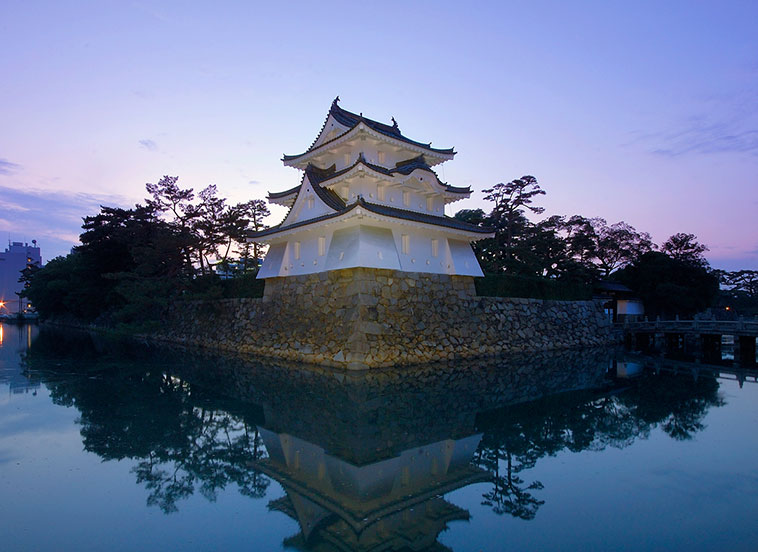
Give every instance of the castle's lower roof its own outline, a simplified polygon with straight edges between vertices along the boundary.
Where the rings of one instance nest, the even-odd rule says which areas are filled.
[[[478,226],[450,217],[433,215],[364,201],[363,197],[359,197],[357,201],[334,212],[310,219],[297,222],[286,226],[278,225],[271,228],[249,234],[250,239],[257,239],[275,235],[285,231],[303,227],[343,216],[357,208],[362,207],[367,211],[378,215],[396,219],[479,234],[486,237],[494,232],[491,228]]]

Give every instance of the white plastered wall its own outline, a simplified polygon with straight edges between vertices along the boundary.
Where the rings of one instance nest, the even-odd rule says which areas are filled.
[[[430,214],[443,217],[445,203],[444,192],[431,173],[418,169],[409,175],[397,175],[390,180],[380,178],[368,170],[357,173],[348,178],[332,182],[327,181],[323,184],[333,190],[349,204],[355,202],[359,196],[372,203],[382,204],[406,210]],[[427,201],[431,197],[431,204]]]
[[[339,269],[359,267],[392,269],[410,272],[479,276],[483,274],[471,247],[466,239],[432,227],[421,227],[410,224],[398,224],[364,218],[362,222],[351,219],[304,229],[279,240],[273,241],[257,278],[310,274]],[[437,256],[434,255],[432,240],[437,240]],[[318,246],[321,239],[324,247]]]

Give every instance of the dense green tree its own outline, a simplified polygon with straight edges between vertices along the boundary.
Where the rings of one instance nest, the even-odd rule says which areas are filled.
[[[488,214],[481,209],[459,211],[454,217],[478,226],[492,228],[495,234],[494,238],[474,242],[474,250],[486,275],[485,279],[476,283],[479,294],[508,295],[547,298],[582,298],[597,280],[610,277],[624,282],[644,298],[650,315],[691,315],[714,303],[715,283],[719,277],[734,301],[747,305],[758,287],[756,271],[722,272],[717,277],[711,273],[704,254],[709,249],[692,234],[678,233],[671,236],[661,245],[661,254],[651,255],[657,248],[649,235],[622,221],[612,224],[599,217],[553,215],[536,223],[527,218],[527,214],[541,214],[545,209],[532,204],[538,196],[545,194],[534,177],[526,176],[506,184],[499,184],[485,191],[485,199],[496,204]]]
[[[554,215],[534,225],[534,234],[531,246],[536,259],[537,274],[561,280],[567,282],[590,284],[598,278],[599,272],[592,260],[594,253],[594,232],[589,220],[577,215],[568,218],[558,215]]]
[[[593,262],[595,250],[596,236],[590,220],[580,216],[566,217],[555,215],[536,223],[529,220],[526,213],[541,214],[545,209],[532,204],[536,197],[545,194],[533,176],[526,176],[506,184],[499,184],[485,192],[487,199],[496,204],[488,215],[482,209],[458,211],[454,217],[469,223],[494,229],[495,237],[474,242],[474,250],[485,273],[502,280],[489,282],[480,287],[480,292],[489,293],[497,289],[501,293],[548,298],[584,298],[589,291],[583,290],[596,280],[599,272]]]
[[[493,229],[496,237],[475,242],[474,248],[485,272],[494,274],[501,273],[530,277],[558,279],[589,284],[601,275],[606,276],[633,261],[641,255],[655,248],[648,233],[640,232],[624,221],[610,225],[602,218],[591,219],[578,215],[567,217],[556,214],[536,223],[529,220],[526,214],[542,214],[545,208],[533,204],[537,197],[545,194],[533,176],[525,176],[505,184],[501,183],[484,191],[486,200],[494,202],[493,210],[486,215],[481,209],[459,211],[454,217],[464,221]]]
[[[251,229],[257,231],[266,227],[262,220],[270,213],[263,200],[253,200],[229,206],[225,199],[218,196],[218,191],[215,185],[207,186],[196,195],[192,189],[181,189],[178,185],[178,177],[165,176],[156,184],[147,184],[146,188],[151,197],[146,203],[185,239],[183,248],[186,264],[204,276],[210,274],[213,266],[216,262],[226,263],[236,247],[244,257],[251,249],[247,244],[246,239],[247,232]],[[256,262],[260,254],[260,246],[256,244],[252,248],[253,257]]]
[[[240,205],[244,219],[248,221],[248,226],[251,231],[258,232],[268,227],[263,222],[266,217],[270,215],[270,211],[264,200],[254,199]],[[264,246],[261,244],[244,241],[241,250],[241,260],[243,263],[243,270],[247,270],[250,260],[252,260],[252,265],[257,270],[259,264],[262,256]]]
[[[597,240],[597,236],[591,220],[579,215],[574,215],[568,218],[562,217],[559,227],[566,242],[569,258],[587,268],[594,267],[592,260],[595,255],[595,249]]]
[[[707,267],[708,263],[703,254],[710,249],[704,245],[699,243],[695,235],[686,233],[677,233],[668,238],[661,247],[661,251],[673,258],[693,265]]]
[[[727,313],[731,316],[758,316],[758,270],[747,270],[727,271],[719,270],[714,272],[718,277],[722,287],[719,300],[719,306],[729,309]]]
[[[472,246],[482,267],[485,272],[495,273],[499,272],[499,261],[501,257],[497,240],[493,239],[484,239],[473,242]],[[481,209],[465,209],[455,213],[454,217],[465,222],[481,227],[491,228],[489,216]]]
[[[648,252],[629,265],[614,274],[614,278],[632,289],[638,294],[645,304],[645,311],[648,316],[660,316],[664,318],[673,318],[674,316],[689,317],[709,307],[714,303],[719,288],[717,276],[702,266],[671,257],[662,252]]]
[[[177,185],[179,177],[166,175],[155,184],[149,183],[145,185],[150,198],[146,199],[146,205],[152,209],[154,213],[164,215],[173,227],[177,228],[182,238],[182,253],[187,265],[192,265],[192,247],[191,224],[193,219],[197,217],[197,210],[192,203],[195,198],[194,190],[190,189],[182,189]]]
[[[31,276],[30,284],[25,293],[38,312],[47,316],[69,313],[73,316],[87,320],[94,318],[97,314],[95,307],[98,303],[92,304],[91,301],[97,297],[85,297],[83,302],[78,302],[76,290],[80,290],[84,286],[92,286],[91,282],[86,281],[89,277],[81,255],[75,252],[65,257],[57,257],[47,262],[43,269]]]
[[[484,190],[485,200],[495,202],[487,221],[495,230],[494,242],[496,246],[492,251],[494,258],[490,260],[492,268],[508,271],[517,270],[518,264],[516,246],[518,242],[523,241],[528,234],[530,223],[525,215],[526,211],[536,214],[542,213],[545,208],[533,205],[535,197],[546,194],[540,187],[535,177],[528,175],[507,183],[498,183],[492,188]]]
[[[170,302],[178,297],[202,294],[218,298],[231,291],[247,296],[258,293],[261,285],[246,278],[244,286],[221,283],[211,266],[217,261],[226,262],[238,246],[246,242],[246,235],[252,222],[261,229],[266,212],[256,200],[231,206],[219,197],[215,186],[209,186],[196,195],[192,189],[180,189],[177,177],[164,176],[157,184],[146,184],[149,197],[144,204],[128,209],[103,206],[98,214],[84,217],[79,245],[70,256],[52,261],[43,269],[25,276],[29,287],[25,292],[43,317],[67,315],[89,322],[150,326],[151,321],[159,320]]]
[[[604,218],[594,218],[589,220],[592,224],[594,244],[591,249],[596,264],[604,277],[608,277],[612,272],[630,264],[643,255],[653,250],[655,246],[647,232],[639,232],[632,226],[622,221],[609,226]]]
[[[740,270],[731,272],[723,271],[719,271],[718,275],[722,284],[729,290],[733,292],[743,294],[748,297],[758,299],[758,270]]]

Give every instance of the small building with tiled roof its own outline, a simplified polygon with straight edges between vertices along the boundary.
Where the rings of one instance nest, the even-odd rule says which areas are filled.
[[[476,240],[493,236],[491,230],[459,221],[444,214],[445,205],[471,196],[471,188],[452,186],[441,181],[432,167],[454,157],[455,150],[432,148],[430,144],[405,138],[394,119],[392,125],[381,123],[341,108],[336,97],[315,141],[304,153],[282,157],[284,164],[304,171],[300,185],[285,191],[267,195],[269,202],[289,207],[289,211],[280,225],[251,235],[251,240],[271,245],[257,277],[266,278],[307,274],[356,267],[387,269],[414,272],[469,276],[481,276],[482,272],[470,244]]]

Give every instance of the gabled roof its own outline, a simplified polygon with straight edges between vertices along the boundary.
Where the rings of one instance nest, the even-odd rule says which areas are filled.
[[[320,148],[336,140],[340,139],[362,123],[367,127],[376,132],[393,139],[401,141],[416,147],[421,148],[437,154],[446,155],[455,155],[454,148],[450,148],[440,149],[431,147],[431,142],[427,143],[417,142],[406,137],[401,133],[396,121],[393,119],[393,125],[389,125],[364,117],[363,114],[355,114],[338,106],[339,96],[337,96],[331,105],[330,110],[319,134],[321,136],[330,115],[340,124],[348,128],[346,132],[317,146],[318,137],[304,153],[293,155],[284,155],[282,159],[285,162],[294,160]]]
[[[361,151],[354,164],[337,172],[334,165],[326,169],[320,169],[311,164],[306,167],[306,173],[309,173],[309,179],[312,184],[322,184],[348,173],[359,165],[361,165],[377,173],[389,176],[397,174],[407,175],[417,169],[424,170],[432,174],[438,184],[444,188],[447,192],[459,194],[467,194],[471,193],[470,187],[454,187],[440,181],[436,173],[424,160],[422,155],[396,164],[396,168],[390,169],[368,162]],[[293,189],[287,192],[282,192],[282,194],[293,193],[297,189]],[[271,193],[268,197],[272,197]]]
[[[336,167],[333,165],[327,169],[321,169],[309,164],[305,171],[305,175],[307,176],[316,195],[328,206],[336,210],[344,209],[346,205],[342,198],[338,194],[332,190],[321,186],[320,182],[324,179],[326,175],[334,173]]]
[[[362,196],[357,201],[347,206],[343,204],[343,208],[334,212],[310,219],[301,221],[285,226],[279,225],[257,232],[249,233],[250,238],[260,238],[323,221],[333,219],[346,214],[359,207],[375,214],[392,218],[454,229],[472,233],[488,235],[494,233],[491,228],[477,226],[451,217],[434,215],[382,205],[365,201]],[[315,185],[313,189],[321,187]]]
[[[308,177],[315,194],[327,205],[333,209],[338,210],[345,208],[345,202],[333,191],[327,188],[324,188],[318,184],[330,174],[334,174],[335,166],[325,169],[321,169],[313,165],[309,164],[301,180],[301,184],[283,192],[269,193],[267,198],[270,202],[282,204],[292,207],[302,187],[305,177]],[[280,201],[286,198],[292,198],[286,202]]]
[[[269,201],[281,199],[299,192],[301,185],[298,185],[294,187],[285,191],[279,192],[269,192],[267,198]]]
[[[425,170],[433,174],[438,183],[446,189],[446,191],[453,193],[471,193],[471,187],[455,187],[441,181],[436,173],[426,162],[423,155],[404,161],[398,162],[395,169],[391,170],[390,173],[399,173],[405,175],[407,175],[417,169]]]

